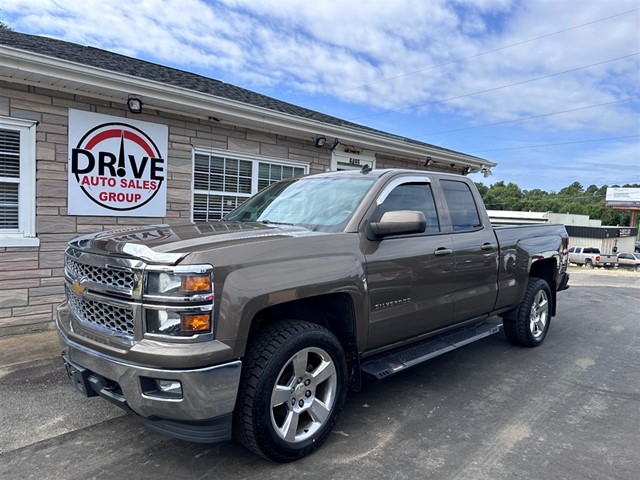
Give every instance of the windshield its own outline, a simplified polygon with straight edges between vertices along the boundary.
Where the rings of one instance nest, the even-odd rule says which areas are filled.
[[[318,231],[337,232],[343,229],[364,196],[376,179],[369,177],[355,178],[317,177],[311,176],[286,180],[273,184],[245,202],[225,217],[224,221],[249,222],[263,222],[269,224],[281,224],[301,226]]]

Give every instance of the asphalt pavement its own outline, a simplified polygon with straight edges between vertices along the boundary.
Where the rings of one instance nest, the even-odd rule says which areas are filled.
[[[333,434],[318,452],[293,464],[273,464],[253,455],[233,441],[207,446],[175,440],[145,429],[138,420],[99,398],[84,399],[68,384],[59,357],[61,347],[54,331],[0,339],[0,479],[28,479],[235,479],[423,479],[500,480],[505,479],[636,480],[640,468],[640,274],[633,272],[608,272],[572,268],[571,289],[559,294],[558,311],[544,345],[533,349],[512,347],[500,333],[379,382],[367,381],[360,392],[350,394]]]

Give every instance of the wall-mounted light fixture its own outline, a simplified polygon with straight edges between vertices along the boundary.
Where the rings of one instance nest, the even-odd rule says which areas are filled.
[[[332,152],[340,145],[340,142],[338,138],[335,138],[333,143],[329,150]]]
[[[470,173],[471,171],[471,167],[468,166],[464,168],[463,173],[466,175]]]
[[[142,100],[139,97],[135,96],[129,96],[128,100],[127,101],[127,105],[131,113],[133,113],[137,114],[142,112],[142,108],[143,104]]]
[[[318,135],[315,139],[315,147],[317,148],[321,148],[325,145],[326,141],[326,137],[322,135]]]
[[[431,157],[427,156],[429,157],[426,157],[426,160],[424,164],[425,167],[429,166],[433,163],[434,163]]]
[[[492,175],[492,171],[487,167],[482,167],[481,172],[486,179]]]

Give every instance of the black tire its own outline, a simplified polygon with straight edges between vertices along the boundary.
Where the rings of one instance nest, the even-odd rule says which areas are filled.
[[[511,344],[529,347],[537,347],[544,341],[550,325],[552,306],[552,297],[550,287],[545,280],[538,278],[530,278],[523,300],[516,308],[503,316],[504,331]]]
[[[585,262],[585,267],[593,270],[594,266],[591,259],[586,259]]]
[[[323,327],[305,321],[283,321],[267,327],[249,343],[243,363],[243,368],[234,417],[234,433],[238,441],[250,450],[268,459],[279,462],[289,462],[308,455],[320,447],[330,433],[346,397],[347,385],[347,368],[345,355],[340,343],[333,334]],[[290,428],[295,423],[296,428]]]

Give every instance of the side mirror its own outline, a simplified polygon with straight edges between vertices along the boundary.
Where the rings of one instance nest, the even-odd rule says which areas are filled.
[[[380,221],[368,223],[368,237],[371,239],[381,239],[388,236],[395,235],[402,235],[420,233],[426,232],[426,220],[423,212],[417,211],[399,210],[397,211],[391,211],[384,213]]]

